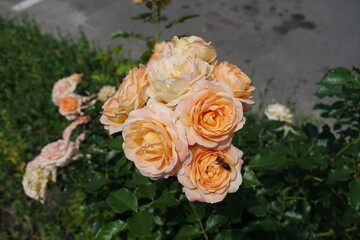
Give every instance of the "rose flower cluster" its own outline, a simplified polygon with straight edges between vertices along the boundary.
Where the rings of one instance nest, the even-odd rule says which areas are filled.
[[[54,84],[52,92],[52,99],[55,105],[59,106],[59,113],[69,120],[74,120],[63,132],[63,138],[48,144],[43,148],[38,156],[27,164],[23,178],[22,184],[26,195],[43,203],[46,197],[47,184],[49,180],[55,182],[57,174],[57,167],[64,167],[71,160],[79,156],[79,148],[80,142],[84,139],[85,135],[84,131],[78,135],[74,141],[69,140],[74,129],[79,125],[88,123],[91,120],[81,112],[83,97],[74,93],[77,85],[81,80],[81,74],[73,74],[70,76],[59,80]]]
[[[137,68],[133,68],[125,78],[114,95],[107,100],[102,107],[103,111],[100,121],[111,134],[122,131],[124,152],[127,158],[132,161],[143,175],[155,179],[163,177],[176,176],[178,180],[183,186],[183,192],[190,201],[197,201],[215,203],[223,200],[227,194],[237,191],[242,182],[241,169],[243,162],[241,158],[243,153],[231,144],[234,132],[242,128],[245,123],[244,112],[254,103],[251,99],[254,88],[249,77],[236,66],[226,62],[220,62],[216,60],[217,55],[214,48],[200,37],[193,36],[180,38],[175,37],[169,42],[156,43],[151,57],[147,66],[141,65]]]

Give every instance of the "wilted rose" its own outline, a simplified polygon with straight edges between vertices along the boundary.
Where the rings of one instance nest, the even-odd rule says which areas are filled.
[[[222,149],[228,147],[231,143],[233,133],[238,130],[244,125],[245,121],[243,114],[243,108],[241,102],[234,98],[232,89],[224,83],[220,82],[213,82],[202,80],[195,84],[189,92],[185,95],[175,109],[180,118],[181,121],[185,127],[189,144],[192,145],[196,143],[203,146],[211,148]]]
[[[190,148],[192,153],[192,159],[188,164],[184,164],[183,167],[185,169],[184,174],[180,174],[177,176],[179,181],[183,186],[183,191],[188,199],[191,201],[197,201],[210,203],[214,203],[222,201],[228,193],[232,193],[237,191],[242,182],[241,168],[243,163],[241,159],[243,153],[232,145],[226,149],[220,150],[205,148],[199,145],[195,145]]]
[[[39,154],[40,164],[44,166],[51,166],[62,167],[66,165],[70,160],[78,154],[78,149],[74,142],[68,141],[61,139],[60,139],[45,146],[41,151],[40,156]]]
[[[171,110],[164,105],[160,104],[152,104],[146,107],[132,111],[125,122],[122,135],[124,140],[123,148],[127,158],[135,163],[136,166],[143,175],[155,179],[162,177],[166,177],[177,174],[183,163],[190,160],[190,156],[184,128],[180,122],[176,118]]]
[[[133,68],[126,77],[123,81],[118,90],[114,95],[106,101],[102,107],[103,108],[102,117],[100,118],[100,122],[105,125],[105,129],[109,130],[109,133],[112,134],[117,132],[122,131],[124,122],[127,118],[130,112],[136,109],[143,107],[149,97],[145,93],[148,86],[148,82],[147,75],[145,71],[146,67],[144,65],[140,65],[139,68]]]
[[[23,178],[22,183],[25,194],[31,198],[38,200],[44,203],[46,196],[46,190],[47,184],[49,180],[56,181],[56,177],[57,169],[55,166],[45,166],[41,165],[41,157],[38,156],[33,160],[27,164]]]

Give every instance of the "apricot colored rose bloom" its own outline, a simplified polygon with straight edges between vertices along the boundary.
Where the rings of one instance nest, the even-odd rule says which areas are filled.
[[[146,107],[132,111],[125,122],[122,134],[124,139],[123,149],[125,154],[128,159],[134,162],[136,166],[143,175],[155,179],[162,177],[167,177],[178,173],[182,164],[190,160],[190,156],[184,128],[181,124],[175,117],[172,111],[164,105],[160,104],[152,104]]]
[[[146,92],[149,97],[160,103],[166,104],[169,106],[175,106],[180,100],[181,96],[187,92],[193,84],[202,79],[208,79],[212,71],[212,66],[200,59],[181,55],[180,54],[176,54],[168,58],[163,58],[158,61],[154,61],[148,71],[149,87]]]
[[[245,121],[243,114],[243,108],[241,102],[235,99],[231,88],[227,84],[220,82],[213,82],[202,80],[195,84],[192,88],[183,98],[175,110],[180,117],[181,121],[185,127],[189,144],[192,145],[196,143],[205,147],[220,149],[228,147],[231,143],[233,133],[238,130],[244,125]]]
[[[74,120],[79,114],[83,114],[81,112],[81,108],[82,100],[80,96],[76,94],[71,94],[66,97],[60,99],[59,104],[59,113],[63,116],[64,116],[69,120]]]
[[[206,43],[202,38],[194,36],[189,36],[191,37],[184,37],[180,38],[180,39],[176,37],[172,38],[171,43],[172,43],[172,47],[176,49],[177,48],[181,49],[183,55],[188,56],[199,58],[209,63],[211,63],[216,59],[217,55],[216,51],[215,50],[211,45],[210,43]]]
[[[57,169],[55,166],[44,166],[40,165],[41,160],[39,156],[27,164],[23,178],[22,184],[26,195],[32,198],[40,201],[44,203],[46,196],[46,190],[47,184],[49,180],[56,181],[56,177]]]
[[[185,170],[183,175],[178,175],[178,180],[183,186],[183,191],[188,199],[191,201],[197,201],[211,203],[216,203],[222,201],[228,193],[232,193],[237,191],[242,182],[241,168],[243,163],[241,159],[243,152],[232,145],[224,150],[216,150],[203,147],[199,145],[195,145],[191,147],[192,159],[189,163],[182,166]]]
[[[60,100],[65,97],[69,96],[71,94],[75,91],[77,84],[81,82],[82,74],[80,74],[74,73],[68,77],[58,80],[54,85],[52,91],[52,101],[53,101],[55,105],[59,105]]]
[[[249,104],[253,104],[255,103],[249,98],[253,97],[251,92],[256,88],[250,85],[252,80],[236,66],[229,63],[225,61],[219,64],[217,63],[215,64],[213,72],[214,78],[218,81],[223,82],[231,86],[233,90],[235,98],[239,98],[243,102]]]
[[[55,142],[49,144],[44,147],[41,151],[40,155],[40,161],[41,159],[40,165],[45,166],[51,166],[62,167],[66,165],[72,158],[78,154],[78,150],[74,143],[75,142],[72,142],[66,141],[62,139]]]
[[[148,97],[145,93],[148,86],[148,82],[147,75],[145,71],[146,67],[144,65],[140,65],[139,68],[133,68],[126,77],[123,81],[116,93],[104,103],[103,107],[102,117],[100,118],[100,122],[105,125],[105,129],[109,130],[109,133],[112,134],[117,132],[122,131],[124,122],[127,118],[130,112],[136,109],[143,107],[147,101]]]

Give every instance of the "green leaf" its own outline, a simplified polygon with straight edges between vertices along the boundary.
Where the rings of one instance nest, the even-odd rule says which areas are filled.
[[[154,199],[155,194],[156,186],[155,184],[149,184],[145,185],[139,186],[137,190],[141,198],[142,197],[152,199]]]
[[[109,144],[109,148],[110,148],[117,151],[123,151],[123,150],[122,146],[124,141],[123,140],[122,136],[118,136],[113,139],[112,138]]]
[[[321,79],[320,84],[326,86],[343,85],[346,83],[348,78],[351,77],[351,71],[345,68],[336,68],[327,72],[323,78]]]
[[[228,229],[226,230],[221,232],[217,234],[214,238],[214,240],[232,240],[233,238],[232,230]]]
[[[262,219],[254,223],[257,227],[266,231],[277,231],[281,226],[276,219],[268,217],[269,218]]]
[[[223,215],[215,214],[211,215],[210,215],[206,221],[206,231],[210,231],[214,230],[220,226],[226,223],[227,217]]]
[[[260,204],[262,205],[257,205],[249,208],[248,211],[252,213],[256,216],[258,217],[262,217],[266,216],[268,209],[268,205],[266,204]]]
[[[85,191],[90,192],[94,192],[100,189],[106,182],[106,181],[105,177],[98,173],[93,173],[95,174],[90,175],[88,179],[88,182],[85,188]]]
[[[254,172],[247,166],[245,166],[244,169],[245,171],[243,176],[244,182],[244,184],[246,188],[250,188],[258,186],[262,186],[262,184],[260,182],[257,178]]]
[[[349,185],[349,200],[351,207],[358,211],[359,209],[360,211],[360,181],[353,180]]]
[[[187,226],[183,226],[175,237],[176,240],[185,239],[194,238],[200,236],[201,234],[200,230],[195,226],[193,225],[185,225]]]
[[[148,211],[149,210],[144,210],[134,215],[127,220],[128,226],[129,231],[135,235],[138,236],[146,236],[150,234],[154,226],[154,220],[152,216]]]
[[[137,211],[138,205],[137,199],[134,194],[127,189],[123,188],[119,190],[111,193],[110,193],[106,200],[107,204],[117,212],[120,213],[131,210],[133,211]]]
[[[131,17],[131,20],[138,20],[149,21],[151,16],[150,13],[142,13],[136,16]]]
[[[199,16],[201,15],[198,14],[189,14],[191,15],[187,15],[183,16],[176,20],[169,23],[170,24],[165,25],[166,30],[167,29],[170,28],[174,25],[176,24],[185,22],[187,20],[198,17]]]
[[[284,217],[290,221],[290,222],[295,223],[299,223],[303,221],[303,216],[299,213],[292,211],[287,211],[284,213]]]
[[[126,32],[119,30],[114,32],[110,35],[110,39],[118,38],[119,37],[128,38],[132,37],[142,40],[146,40],[149,38],[141,34],[137,34],[132,32],[128,33],[130,32]]]
[[[331,169],[329,172],[326,182],[328,184],[332,184],[338,181],[342,181],[347,180],[350,176],[351,172],[352,174],[352,169],[345,165],[343,165],[340,167],[335,169]]]
[[[164,208],[178,205],[178,201],[177,203],[175,196],[168,191],[169,190],[164,190],[160,197],[156,200],[153,206],[154,208],[158,207],[159,208]]]
[[[111,240],[113,236],[119,232],[123,231],[126,227],[126,223],[120,220],[116,220],[116,221],[109,223],[100,228],[95,237],[95,240]]]
[[[121,159],[117,161],[113,169],[114,169],[115,176],[116,174],[117,176],[122,166],[124,166],[127,162],[126,156],[124,155],[120,158]]]
[[[258,154],[249,161],[248,167],[254,169],[266,169],[264,170],[278,168],[286,164],[286,158],[283,156],[277,153],[268,151],[264,151],[259,154]]]

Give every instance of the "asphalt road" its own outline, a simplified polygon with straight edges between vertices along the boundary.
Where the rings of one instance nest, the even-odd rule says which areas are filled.
[[[304,113],[308,115],[317,114],[311,109],[317,99],[314,95],[317,83],[328,69],[340,66],[347,67],[360,66],[360,0],[210,0],[173,0],[164,13],[164,24],[183,15],[198,13],[200,17],[190,20],[183,24],[177,25],[164,33],[161,39],[166,40],[175,35],[197,35],[212,43],[216,49],[220,60],[226,60],[238,66],[246,73],[251,76],[258,93],[268,87],[269,92],[265,103],[279,102],[285,104],[290,99],[296,102],[297,114]],[[122,30],[150,35],[155,31],[153,26],[130,20],[130,17],[146,11],[144,6],[134,5],[131,0],[33,0],[34,5],[22,8],[15,5],[24,1],[0,0],[0,14],[14,16],[25,13],[35,19],[40,25],[44,32],[57,32],[59,28],[63,34],[69,34],[75,38],[79,35],[79,27],[83,30],[89,38],[103,46],[123,44],[126,49],[131,49],[131,55],[134,59],[138,58],[145,48],[144,42],[134,39],[122,39],[110,40],[109,36],[113,31]],[[255,101],[259,101],[259,95],[255,94]],[[272,78],[272,83],[268,85],[268,80]]]

